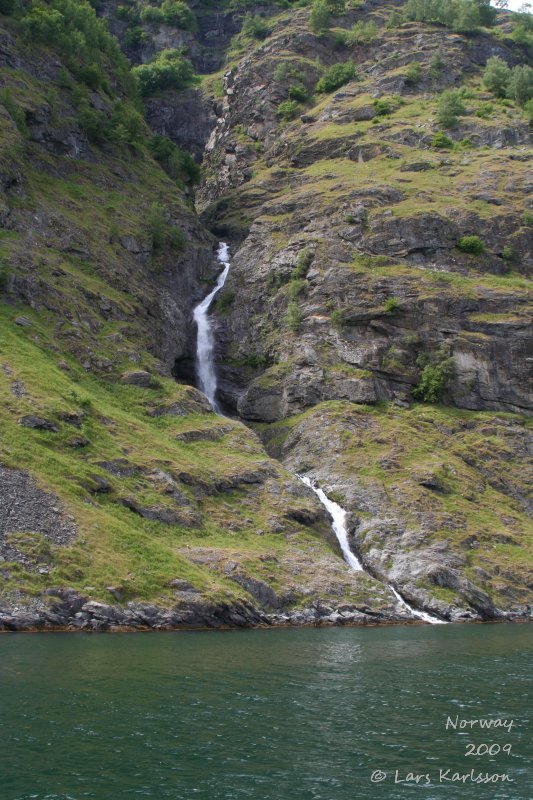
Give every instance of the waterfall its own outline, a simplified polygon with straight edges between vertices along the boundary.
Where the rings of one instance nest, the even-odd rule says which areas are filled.
[[[362,571],[363,567],[361,563],[351,550],[348,541],[348,534],[346,522],[347,512],[338,504],[329,498],[322,489],[319,488],[314,481],[307,476],[303,475],[296,476],[307,486],[313,490],[327,510],[332,518],[332,528],[337,537],[344,557],[349,566],[356,571]],[[408,610],[412,615],[430,624],[445,624],[445,621],[426,612],[416,609],[409,605],[394,587],[390,584],[386,584],[398,601],[398,603]]]
[[[332,517],[332,527],[336,535],[346,562],[355,570],[362,572],[363,568],[357,557],[352,553],[348,541],[348,535],[346,523],[347,512],[339,505],[326,496],[323,490],[317,487],[315,483],[307,476],[297,475],[304,484],[313,490]]]
[[[212,327],[208,312],[211,304],[216,295],[224,285],[230,268],[229,248],[226,243],[220,241],[217,255],[218,261],[224,267],[219,275],[214,289],[194,308],[193,316],[197,326],[197,340],[196,363],[198,387],[207,397],[216,413],[220,413],[220,409],[216,400],[217,380],[213,356],[214,342]]]
[[[213,300],[225,283],[230,267],[229,246],[225,243],[220,241],[217,255],[218,261],[223,267],[213,290],[194,308],[193,316],[197,326],[197,340],[196,363],[198,387],[207,397],[216,413],[222,413],[216,400],[217,382],[213,355],[214,347],[214,337],[208,312]],[[319,488],[312,479],[304,475],[296,475],[300,480],[316,494],[332,518],[332,528],[339,542],[345,561],[355,571],[364,571],[362,564],[350,549],[346,519],[348,514],[339,504],[329,498],[323,490]],[[399,603],[414,616],[432,624],[441,624],[445,621],[410,606],[393,586],[387,584]]]

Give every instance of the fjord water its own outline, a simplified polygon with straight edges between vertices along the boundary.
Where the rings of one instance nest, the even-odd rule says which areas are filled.
[[[0,797],[4,800],[120,800],[140,797],[155,800],[398,800],[402,798],[441,799],[525,800],[533,797],[530,752],[531,627],[527,625],[452,625],[146,634],[11,634],[0,636],[1,713],[0,718]],[[507,773],[514,783],[477,784],[438,783],[439,769],[461,772]],[[447,717],[464,719],[497,718],[515,721],[511,730],[446,730]],[[468,742],[511,744],[511,755],[465,757]],[[430,775],[431,785],[394,783],[394,770],[401,781],[410,772]],[[372,783],[370,775],[379,769],[387,775],[381,783]]]

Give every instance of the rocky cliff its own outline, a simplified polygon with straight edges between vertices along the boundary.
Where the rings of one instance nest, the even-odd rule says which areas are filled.
[[[190,627],[315,621],[359,623],[408,619],[387,584],[395,585],[411,603],[450,619],[527,618],[533,591],[526,463],[531,454],[526,414],[531,407],[531,307],[528,300],[532,237],[530,126],[522,103],[496,97],[482,80],[488,58],[500,57],[511,71],[527,62],[527,45],[513,39],[509,15],[501,12],[495,26],[461,32],[437,23],[407,20],[399,3],[352,3],[318,30],[308,3],[189,3],[194,17],[156,16],[143,4],[98,3],[97,10],[134,64],[154,64],[168,50],[190,60],[198,77],[145,95],[142,107],[128,64],[91,9],[71,20],[68,0],[50,3],[93,50],[74,55],[63,40],[39,39],[37,22],[19,7],[3,18],[0,43],[2,224],[0,269],[2,432],[0,444],[0,627]],[[223,236],[233,250],[230,277],[215,306],[220,396],[230,418],[218,418],[193,388],[195,337],[191,311],[216,276],[215,244]],[[351,544],[367,571],[353,574],[344,563],[323,508],[293,473],[309,473],[350,512]],[[203,164],[193,206],[194,171],[184,151]],[[450,90],[456,113],[447,121],[443,109]]]

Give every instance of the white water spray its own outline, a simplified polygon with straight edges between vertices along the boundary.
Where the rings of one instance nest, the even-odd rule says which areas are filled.
[[[348,541],[348,535],[346,523],[347,512],[342,507],[332,500],[307,476],[303,476],[297,475],[303,483],[313,490],[332,517],[332,527],[336,535],[346,562],[355,570],[362,571],[363,567],[355,555],[351,551]]]
[[[214,289],[194,308],[193,316],[197,326],[197,342],[196,363],[198,382],[198,387],[207,397],[216,413],[220,413],[220,409],[216,400],[217,380],[213,356],[214,346],[214,341],[211,323],[208,313],[211,304],[216,295],[224,285],[230,268],[229,248],[226,243],[220,242],[217,254],[218,262],[225,266],[218,278]]]
[[[347,512],[340,505],[328,498],[324,491],[317,486],[308,476],[300,475],[296,476],[307,486],[313,490],[327,510],[332,518],[332,528],[336,535],[346,562],[356,571],[361,571],[364,569],[361,563],[351,550],[348,541],[348,534],[346,522]],[[415,609],[406,602],[395,588],[389,584],[386,584],[398,601],[398,603],[408,610],[412,615],[430,624],[445,624],[445,621],[438,618],[426,612]]]

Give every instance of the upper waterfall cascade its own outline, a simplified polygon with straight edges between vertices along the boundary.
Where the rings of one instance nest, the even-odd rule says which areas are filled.
[[[223,269],[219,275],[214,289],[194,308],[193,316],[197,326],[197,340],[196,363],[198,387],[207,397],[216,412],[221,411],[216,399],[217,385],[217,379],[214,361],[214,339],[212,325],[209,316],[209,309],[216,295],[224,285],[227,278],[230,267],[229,246],[225,242],[220,242],[217,254],[218,262],[223,265]]]

